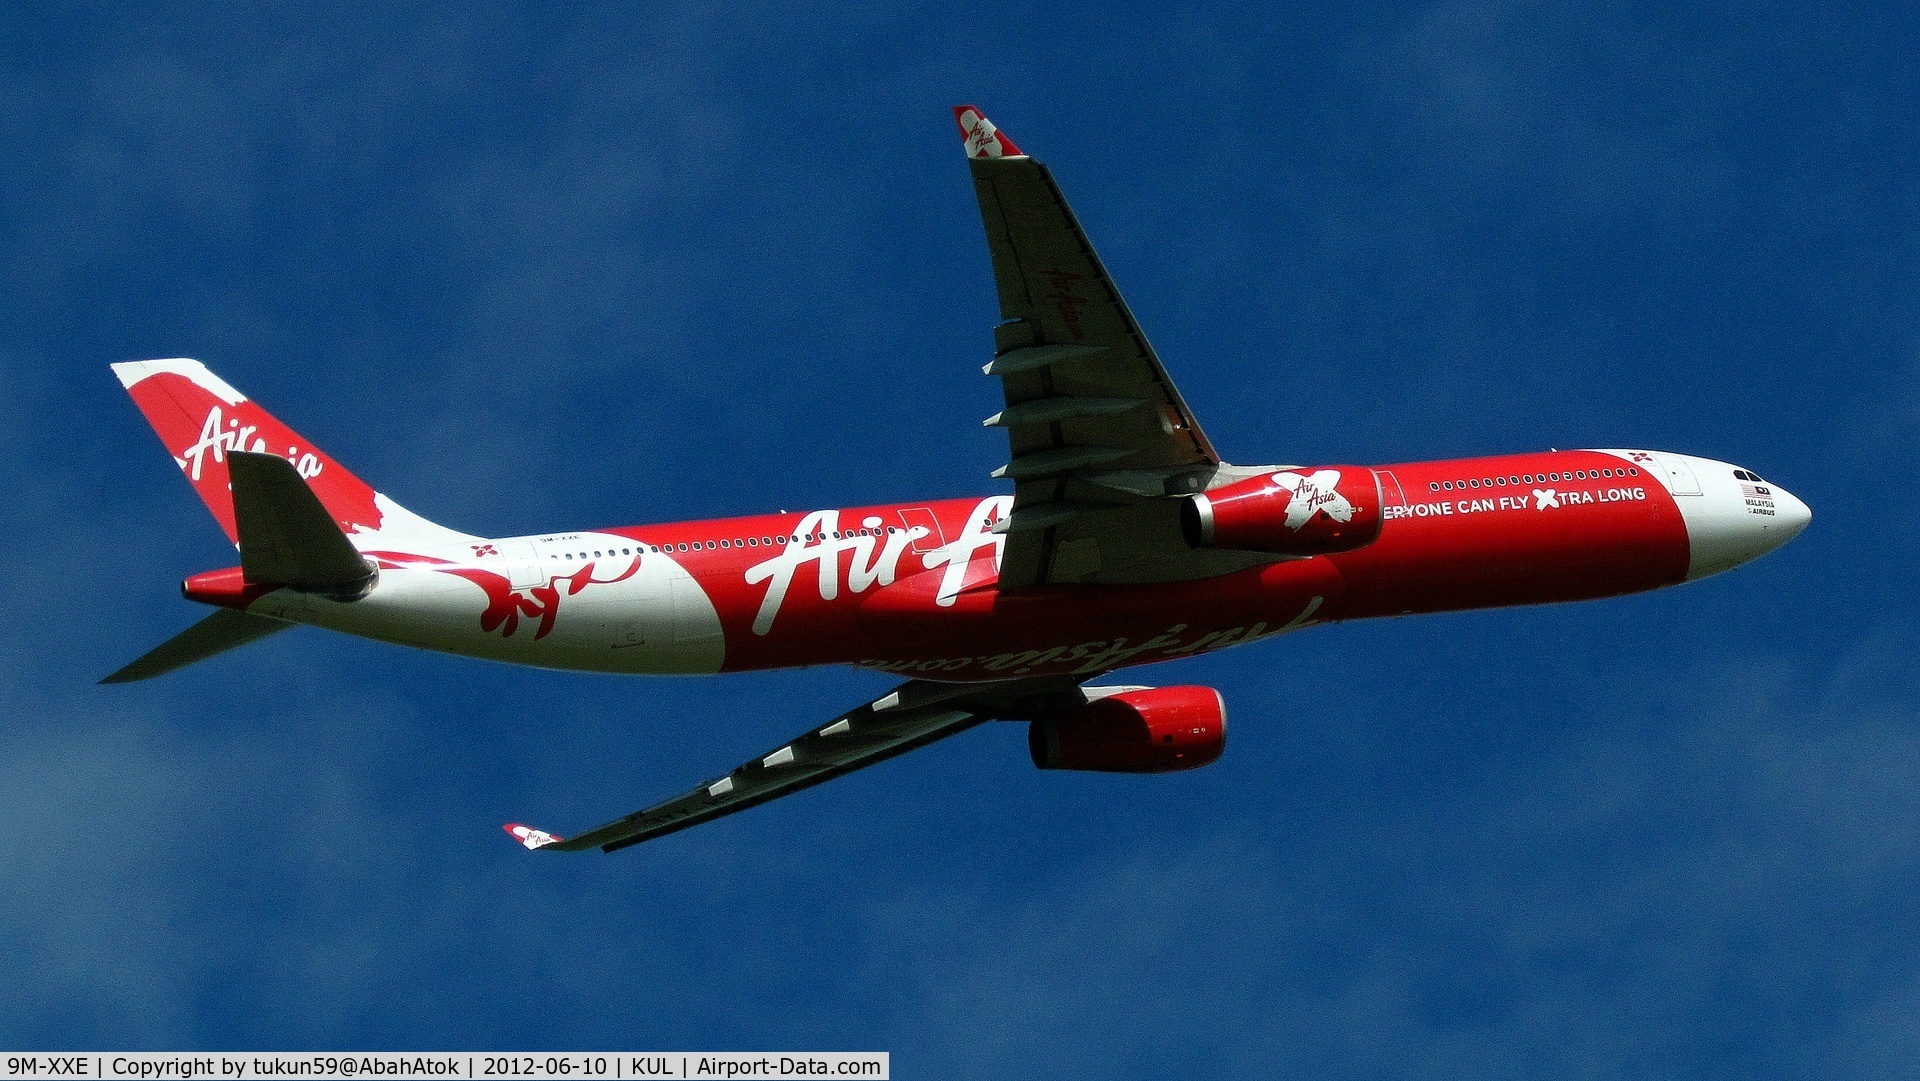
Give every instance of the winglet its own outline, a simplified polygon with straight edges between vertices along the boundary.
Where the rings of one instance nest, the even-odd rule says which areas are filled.
[[[529,850],[536,850],[544,846],[562,842],[564,838],[517,823],[510,823],[503,826],[503,829]]]
[[[992,158],[1024,156],[1011,140],[996,128],[975,105],[961,105],[954,107],[953,111],[963,139],[969,158]]]

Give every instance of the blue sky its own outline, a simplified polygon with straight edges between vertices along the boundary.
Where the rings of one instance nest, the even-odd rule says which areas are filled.
[[[0,810],[15,832],[0,861],[0,1045],[13,1047],[889,1049],[899,1076],[1736,1077],[1910,1077],[1920,1066],[1920,687],[1913,670],[1916,431],[1920,431],[1920,28],[1910,6],[1486,4],[1196,10],[1145,6],[456,5],[387,11],[97,7],[4,16],[0,43],[0,515],[12,568],[0,637]],[[535,858],[506,842],[501,821],[579,829],[679,790],[885,688],[879,676],[827,670],[657,682],[515,670],[298,631],[147,685],[92,682],[198,617],[174,583],[234,557],[105,367],[117,359],[196,356],[410,508],[464,530],[502,534],[995,490],[997,387],[980,375],[995,315],[984,243],[948,105],[973,100],[1055,172],[1214,443],[1234,461],[1378,462],[1582,445],[1667,447],[1743,463],[1807,499],[1817,518],[1803,538],[1751,567],[1680,589],[1612,602],[1339,626],[1143,673],[1222,689],[1234,723],[1226,757],[1195,774],[1153,778],[1037,774],[1016,725],[991,725],[849,779],[613,857]]]

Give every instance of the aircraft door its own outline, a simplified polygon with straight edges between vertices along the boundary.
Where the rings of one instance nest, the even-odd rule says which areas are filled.
[[[1394,473],[1388,470],[1375,470],[1380,485],[1383,520],[1391,520],[1400,516],[1406,505],[1403,489]]]
[[[673,641],[682,643],[702,641],[721,637],[722,633],[715,607],[697,580],[690,576],[678,576],[670,584]]]
[[[1664,477],[1672,494],[1676,496],[1701,496],[1702,489],[1698,480],[1685,457],[1669,453],[1655,454],[1655,457],[1662,467]]]
[[[547,575],[539,554],[533,542],[528,539],[500,542],[499,549],[505,559],[512,588],[519,590],[529,589],[544,584]]]

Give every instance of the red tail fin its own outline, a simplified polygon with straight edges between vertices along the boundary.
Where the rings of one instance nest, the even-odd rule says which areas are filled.
[[[464,535],[435,525],[399,507],[193,359],[168,359],[114,364],[112,368],[230,539],[238,542],[227,464],[229,450],[277,454],[291,462],[344,532],[358,540],[358,535],[379,534],[383,540],[401,535],[450,540],[464,539]]]

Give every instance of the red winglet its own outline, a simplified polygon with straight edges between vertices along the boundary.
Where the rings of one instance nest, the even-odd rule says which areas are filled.
[[[529,850],[536,850],[544,846],[561,842],[564,838],[517,823],[510,823],[503,826],[503,829]]]
[[[995,127],[975,105],[962,105],[954,107],[953,111],[969,157],[976,158],[991,158],[1024,156],[1011,140]]]

